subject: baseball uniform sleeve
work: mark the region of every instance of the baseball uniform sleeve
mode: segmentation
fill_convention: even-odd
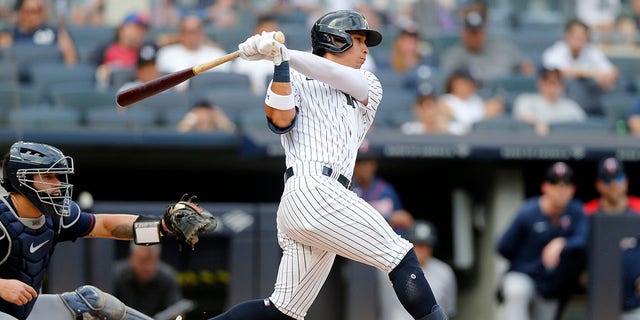
[[[72,201],[70,215],[62,218],[60,228],[59,237],[59,241],[73,241],[80,237],[86,236],[88,234],[92,231],[95,225],[95,215],[82,211],[76,203]]]

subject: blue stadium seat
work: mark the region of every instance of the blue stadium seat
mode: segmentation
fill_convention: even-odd
[[[628,118],[631,107],[637,98],[635,95],[629,93],[621,92],[613,92],[605,94],[602,99],[604,114],[606,118],[612,121],[616,121],[621,120],[626,121],[627,117]]]
[[[575,122],[559,123],[550,125],[550,134],[559,133],[593,133],[595,134],[600,133],[604,133],[613,132],[614,128],[614,122],[604,117],[598,117],[594,116],[592,117],[588,117],[585,122]]]
[[[246,74],[242,74],[231,72],[224,72],[214,71],[212,72],[206,72],[194,77],[189,80],[189,91],[199,92],[211,90],[225,90],[229,88],[241,88],[246,91],[246,94],[251,94],[250,83],[250,79]]]
[[[383,97],[378,110],[384,109],[391,112],[411,110],[415,101],[416,97],[416,93],[414,91],[401,88],[394,88],[392,87],[388,88],[384,87]]]
[[[173,110],[184,110],[190,106],[189,102],[189,98],[186,94],[173,91],[167,91],[154,95],[129,106],[128,109],[134,110],[135,109],[140,109],[151,115],[154,115],[156,124],[162,126],[167,125],[170,120],[170,118],[166,116]]]
[[[219,106],[220,106],[227,115],[231,115],[248,110],[248,111],[257,110],[263,112],[264,100],[264,96],[257,96],[243,88],[229,88],[222,90],[212,90],[196,92],[190,92],[190,100],[192,104],[202,100],[206,100]]]
[[[474,123],[472,127],[472,133],[478,133],[482,132],[489,133],[533,133],[534,131],[533,125],[530,124],[505,115],[484,120]]]
[[[72,67],[68,67],[60,63],[39,63],[35,64],[32,64],[29,68],[31,83],[36,86],[41,87],[44,91],[46,93],[56,86],[67,86],[72,88],[81,87],[85,88],[95,86],[95,67],[87,65],[79,65]]]
[[[104,108],[89,110],[86,115],[86,126],[98,129],[133,129],[150,128],[158,126],[158,117],[157,113],[151,112],[147,109],[139,108],[123,108],[113,107],[111,108]]]
[[[12,109],[9,116],[9,124],[13,126],[20,126],[25,128],[52,129],[68,129],[78,127],[81,123],[81,116],[74,108],[53,108],[47,104],[37,105]]]

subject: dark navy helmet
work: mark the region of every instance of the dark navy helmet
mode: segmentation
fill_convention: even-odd
[[[353,44],[351,36],[347,31],[364,31],[366,35],[365,44],[370,47],[378,45],[382,40],[382,35],[377,31],[369,29],[368,23],[365,17],[361,14],[352,10],[340,10],[328,13],[318,19],[313,26],[311,34],[313,53],[322,56],[325,52],[340,53],[349,49]]]
[[[74,173],[73,159],[65,155],[57,148],[44,144],[19,141],[12,145],[9,152],[3,159],[3,171],[2,186],[9,192],[16,192],[23,195],[44,214],[50,216],[65,216],[69,215],[71,197],[73,185],[68,182],[68,175]],[[43,174],[55,174],[60,183],[48,183],[39,180],[36,187],[34,177]]]

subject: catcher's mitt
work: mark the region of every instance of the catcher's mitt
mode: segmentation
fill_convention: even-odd
[[[209,212],[193,202],[195,195],[185,200],[186,194],[180,201],[167,207],[163,216],[163,220],[166,226],[171,232],[175,234],[179,242],[187,244],[193,248],[198,241],[198,233],[207,233],[213,231],[217,225],[217,219]]]

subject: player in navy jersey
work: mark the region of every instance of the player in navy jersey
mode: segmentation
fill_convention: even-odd
[[[281,136],[281,142],[286,154],[285,186],[277,214],[278,240],[283,252],[273,293],[266,299],[249,301],[239,304],[213,320],[246,319],[304,319],[328,275],[337,255],[375,267],[387,273],[402,304],[415,319],[432,320],[446,319],[446,315],[436,302],[430,287],[418,263],[412,244],[394,232],[387,222],[373,207],[351,190],[351,180],[358,149],[373,121],[382,96],[382,86],[374,74],[361,69],[367,58],[369,48],[378,45],[382,39],[381,33],[370,29],[364,16],[352,10],[342,10],[328,13],[317,20],[311,32],[313,54],[289,49],[275,40],[275,32],[252,36],[239,46],[241,57],[248,60],[269,59],[275,63],[273,80],[268,87],[264,107],[270,130]]]
[[[130,240],[139,234],[136,222],[144,220],[146,225],[154,225],[151,231],[156,233],[155,241],[145,242],[140,235],[136,237],[136,244],[153,244],[166,229],[161,221],[130,214],[92,214],[82,211],[71,198],[73,185],[68,182],[68,175],[74,173],[73,160],[54,147],[44,144],[20,141],[13,144],[3,159],[2,185],[8,194],[0,198],[0,319],[40,319],[55,320],[94,319],[145,320],[151,318],[125,305],[114,297],[92,286],[82,286],[74,291],[61,294],[41,294],[42,283],[51,257],[57,244],[64,241],[73,241],[81,237],[88,237]]]

